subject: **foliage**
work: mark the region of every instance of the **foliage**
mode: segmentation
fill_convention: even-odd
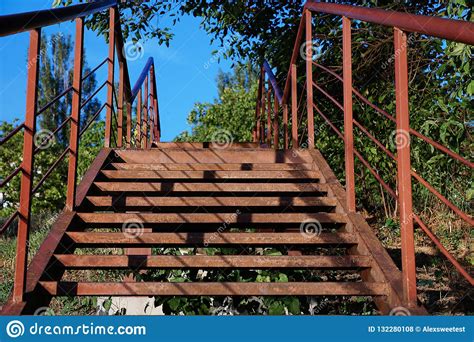
[[[239,64],[235,65],[231,73],[225,73],[220,71],[217,77],[218,98],[212,103],[196,103],[188,117],[188,122],[192,127],[192,132],[183,132],[176,139],[176,141],[186,141],[207,142],[215,140],[217,135],[222,134],[226,134],[235,142],[240,141],[242,142],[251,141],[254,122],[257,80],[257,73],[248,62],[245,64]]]
[[[39,84],[39,95],[38,106],[41,108],[46,105],[73,84],[73,62],[72,58],[73,46],[69,35],[65,36],[61,31],[43,39],[41,42],[41,54]],[[40,119],[40,128],[53,131],[65,121],[71,112],[72,96],[72,91],[70,91],[64,96],[58,100],[42,113]],[[100,107],[100,103],[98,99],[94,97],[81,109],[81,119],[80,126],[83,127],[97,111]],[[93,93],[97,87],[97,83],[94,72],[82,81],[82,99],[88,99]],[[56,133],[56,140],[63,146],[67,145],[69,138],[69,125],[67,125]],[[87,64],[86,53],[84,53],[83,71],[83,75],[87,75],[91,70]]]

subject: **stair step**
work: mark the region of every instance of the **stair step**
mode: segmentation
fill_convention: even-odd
[[[246,179],[250,180],[254,179],[271,181],[284,179],[291,180],[299,180],[304,179],[315,180],[321,178],[321,173],[318,171],[166,171],[144,170],[103,170],[102,174],[111,179],[138,180],[163,179],[169,180],[196,179],[203,179],[211,181],[222,179]]]
[[[122,255],[55,255],[55,258],[65,267],[69,269],[147,269],[155,268],[178,269],[185,269],[196,268],[200,269],[225,268],[235,269],[246,268],[254,269],[267,268],[292,268],[331,269],[346,269],[369,268],[371,264],[371,257],[363,256],[314,256],[310,255],[298,256],[275,256],[235,255],[224,255],[214,256],[192,255],[181,256],[165,255],[142,256],[140,255],[126,256]]]
[[[299,151],[276,151],[272,149],[261,149],[249,150],[245,149],[235,150],[204,149],[200,150],[194,149],[153,149],[149,150],[116,150],[116,153],[119,158],[128,163],[252,163],[256,161],[260,163],[312,163],[312,158],[309,152],[305,150]]]
[[[151,170],[174,171],[188,171],[192,170],[199,171],[237,171],[241,170],[254,171],[279,170],[283,171],[287,170],[317,170],[316,166],[310,163],[295,164],[273,163],[223,163],[219,164],[213,163],[165,163],[161,164],[153,163],[148,164],[144,163],[112,163],[111,165],[114,169],[121,170]]]
[[[111,282],[98,283],[90,282],[71,282],[41,281],[40,285],[51,295],[66,296],[171,296],[175,295],[192,296],[212,295],[217,296],[243,295],[248,296],[278,296],[297,295],[310,296],[363,295],[382,296],[387,294],[387,289],[385,283],[371,282],[303,282],[267,283],[221,282],[188,282],[182,283],[138,282],[115,283]]]
[[[322,193],[327,192],[328,188],[328,184],[312,183],[232,183],[221,183],[217,184],[211,183],[193,183],[171,182],[94,182],[94,184],[99,190],[109,192],[150,192],[157,193],[184,192],[188,194],[191,192],[210,192],[214,193],[225,192],[249,192],[253,193],[266,192],[272,192],[277,193],[286,192],[309,193],[313,192]]]
[[[220,146],[214,143],[210,142],[154,142],[153,145],[156,148],[162,149],[165,148],[177,148],[188,149],[193,148],[197,149],[210,148],[221,148]],[[248,142],[232,142],[232,144],[229,144],[229,148],[258,148],[260,143]]]
[[[287,213],[279,214],[275,213],[267,214],[238,214],[202,213],[77,213],[77,216],[86,223],[105,224],[113,224],[140,223],[144,225],[149,224],[171,224],[169,223],[180,224],[188,223],[195,224],[224,224],[228,225],[257,223],[258,224],[289,224],[293,223],[299,225],[306,221],[325,223],[347,223],[347,215],[339,213],[311,213],[307,214],[295,213]]]
[[[150,246],[221,246],[242,245],[262,246],[285,245],[310,245],[333,246],[349,246],[357,244],[358,240],[356,235],[349,233],[342,232],[334,233],[309,234],[293,233],[229,233],[205,233],[201,232],[197,233],[144,233],[135,235],[118,232],[67,232],[66,235],[79,247],[131,247],[139,245]]]
[[[326,197],[253,197],[249,196],[245,197],[162,197],[140,196],[87,196],[87,200],[93,205],[99,207],[155,207],[233,207],[274,207],[278,208],[295,207],[334,207],[338,204],[336,198]]]

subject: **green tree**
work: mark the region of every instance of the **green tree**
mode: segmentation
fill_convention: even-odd
[[[217,77],[218,98],[212,103],[196,103],[189,115],[187,119],[192,128],[191,132],[184,131],[174,140],[179,141],[190,141],[205,142],[212,141],[222,135],[226,135],[225,139],[231,139],[236,142],[244,142],[251,141],[252,137],[252,129],[254,124],[256,93],[258,76],[257,72],[250,62],[243,64],[236,64],[231,72],[226,73],[219,70]]]
[[[46,105],[56,97],[71,86],[73,81],[73,47],[70,35],[65,36],[60,32],[42,40],[41,45],[41,55],[39,85],[39,94],[41,94],[38,101],[39,108]],[[72,91],[69,91],[66,95],[57,101],[42,113],[40,121],[40,128],[53,131],[67,119],[71,112],[72,96]],[[81,121],[80,126],[83,127],[96,112],[101,107],[98,98],[94,98],[81,109]],[[97,82],[94,73],[88,76],[82,83],[82,95],[83,101],[92,95],[97,86]],[[56,140],[63,146],[68,145],[69,134],[68,125],[67,125],[56,134]],[[88,66],[84,51],[83,75],[88,74],[91,70]]]

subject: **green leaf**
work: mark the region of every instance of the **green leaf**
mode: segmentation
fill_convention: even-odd
[[[269,308],[269,315],[283,315],[285,312],[283,303],[279,301],[276,301],[272,303]]]
[[[292,297],[287,304],[288,311],[294,315],[299,315],[301,312],[300,306],[300,302],[298,298],[294,297]]]

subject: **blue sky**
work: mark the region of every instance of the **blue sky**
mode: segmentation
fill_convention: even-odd
[[[147,58],[151,56],[155,61],[163,141],[170,141],[181,132],[189,128],[186,119],[195,102],[205,102],[212,101],[217,95],[215,80],[218,70],[228,71],[232,62],[221,59],[219,63],[213,58],[212,51],[220,49],[218,45],[210,46],[210,37],[199,26],[200,20],[186,15],[173,29],[174,36],[169,48],[158,45],[156,40],[147,40],[143,42],[144,52],[142,58],[128,62],[132,86],[146,62]],[[11,36],[0,38],[0,121],[12,121],[15,117],[23,120],[25,105],[26,79],[26,64],[28,40],[28,33],[22,33]],[[94,32],[86,31],[85,38],[86,57],[90,67],[97,66],[107,55],[107,46],[103,37],[97,37]],[[26,1],[10,0],[0,0],[0,15],[50,8],[53,0],[30,0]],[[59,25],[50,26],[43,31],[43,37],[59,31],[74,36],[74,23],[67,22]],[[103,66],[95,75],[99,85],[106,79],[107,68]],[[160,17],[153,25],[171,25],[171,20],[166,17]],[[105,92],[99,92],[98,97],[102,102],[105,98]]]

